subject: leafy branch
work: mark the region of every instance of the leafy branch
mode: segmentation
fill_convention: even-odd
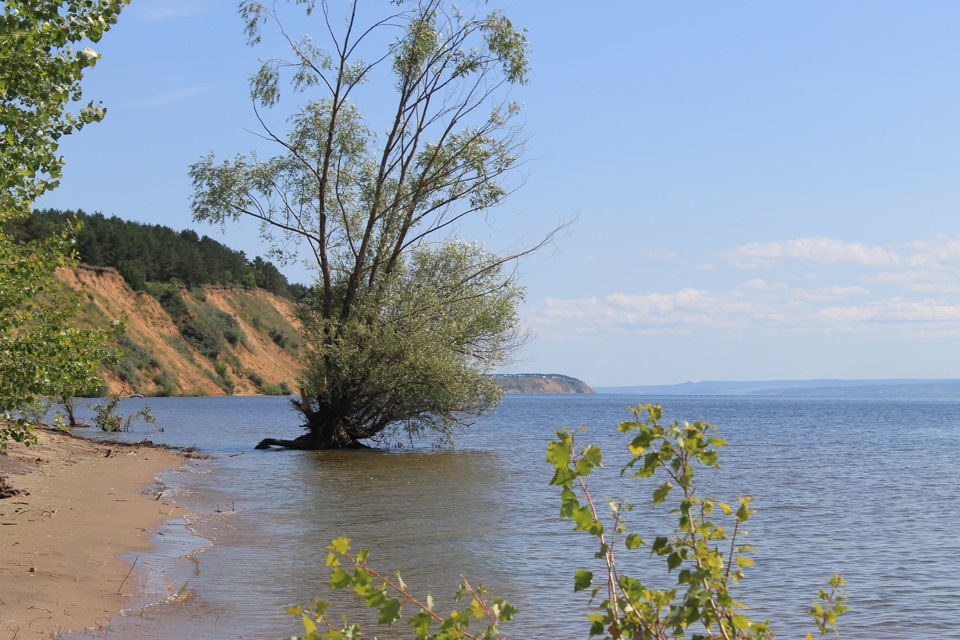
[[[378,610],[378,624],[390,626],[404,619],[404,606],[414,609],[407,622],[415,631],[417,640],[503,640],[498,628],[501,621],[509,621],[518,610],[502,599],[491,597],[481,584],[474,588],[462,576],[462,582],[454,597],[456,603],[469,596],[469,605],[460,610],[454,609],[445,616],[437,612],[432,597],[418,598],[409,589],[397,571],[393,578],[368,565],[368,550],[350,552],[349,539],[340,537],[334,540],[327,548],[326,566],[331,567],[330,588],[336,590],[351,588],[365,608]],[[370,637],[362,633],[360,624],[350,623],[344,614],[342,624],[334,622],[329,615],[330,601],[315,600],[313,610],[307,610],[299,605],[287,609],[288,613],[301,617],[305,632],[303,637],[292,637],[287,640],[349,639],[356,640]],[[473,620],[481,620],[485,627],[475,632],[468,630]]]
[[[650,546],[635,532],[628,532],[623,517],[633,507],[623,500],[609,500],[613,522],[608,535],[595,507],[587,477],[602,464],[602,450],[594,444],[578,448],[570,430],[556,431],[556,439],[547,446],[547,462],[555,467],[551,484],[561,487],[561,517],[573,520],[576,529],[594,536],[599,547],[596,557],[605,561],[607,578],[596,586],[592,571],[577,570],[573,582],[576,591],[592,588],[594,598],[605,586],[608,597],[599,604],[599,611],[590,614],[591,636],[661,640],[683,637],[690,631],[694,640],[719,639],[730,640],[769,639],[774,636],[768,621],[753,621],[745,615],[746,606],[732,593],[744,576],[744,568],[755,564],[749,553],[755,549],[737,540],[748,533],[742,527],[754,512],[750,507],[752,497],[738,496],[738,506],[698,494],[695,482],[696,469],[718,468],[718,448],[727,444],[707,422],[661,424],[662,407],[646,403],[632,410],[634,419],[620,423],[617,430],[631,438],[627,446],[631,458],[621,470],[620,477],[664,480],[652,490],[652,505],[662,505],[679,486],[678,504],[669,512],[677,516],[677,526],[670,536],[658,536]],[[666,590],[651,588],[642,581],[618,572],[614,550],[619,537],[628,551],[648,546],[650,555],[665,558],[669,574],[676,572],[676,588]],[[833,591],[820,590],[819,600],[810,611],[823,635],[835,628],[836,619],[847,609],[842,592],[843,579],[837,574],[830,581]]]

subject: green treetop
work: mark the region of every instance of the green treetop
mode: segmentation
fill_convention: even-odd
[[[306,354],[301,410],[308,433],[294,441],[266,440],[260,444],[304,448],[353,447],[368,438],[436,432],[446,438],[456,425],[495,406],[501,392],[486,375],[509,355],[518,338],[516,307],[523,294],[510,263],[525,251],[502,255],[450,238],[457,224],[500,203],[512,188],[507,180],[520,161],[524,144],[515,120],[520,107],[509,99],[509,88],[527,81],[526,37],[499,11],[483,12],[481,1],[457,7],[444,0],[404,0],[378,8],[359,2],[300,2],[327,42],[326,49],[308,36],[295,40],[283,26],[293,20],[282,3],[266,4],[249,0],[240,4],[251,44],[259,42],[268,26],[289,49],[289,59],[268,60],[250,84],[257,108],[277,105],[284,79],[301,98],[286,134],[276,133],[259,110],[265,138],[277,148],[277,155],[266,159],[253,154],[218,163],[211,154],[192,166],[194,218],[219,223],[244,217],[255,219],[278,248],[303,247],[318,276],[305,327]]]

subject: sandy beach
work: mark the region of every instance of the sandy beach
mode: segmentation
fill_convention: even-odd
[[[53,431],[39,430],[39,445],[29,448],[12,443],[0,457],[0,505],[0,637],[11,640],[54,637],[58,634],[101,626],[129,604],[130,596],[137,595],[139,582],[129,563],[118,558],[123,555],[150,548],[150,534],[164,519],[183,517],[183,511],[159,497],[155,478],[162,470],[182,466],[185,456],[159,447],[100,443]]]

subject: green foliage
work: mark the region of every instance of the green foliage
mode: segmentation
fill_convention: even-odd
[[[191,318],[184,322],[180,328],[180,334],[189,345],[193,347],[203,356],[213,361],[219,356],[224,346],[221,337],[206,323],[196,318]]]
[[[158,387],[154,394],[159,397],[170,397],[179,395],[179,390],[173,380],[171,380],[167,375],[164,374],[154,377],[153,381]]]
[[[104,403],[95,403],[90,405],[96,413],[94,424],[102,430],[110,432],[131,431],[133,424],[139,421],[148,424],[153,424],[160,431],[164,430],[156,422],[156,418],[152,415],[150,406],[145,404],[140,410],[125,416],[115,411],[120,401],[120,396],[114,395],[105,399]]]
[[[221,388],[227,395],[232,395],[235,390],[235,384],[229,374],[226,363],[222,362],[214,362],[214,369],[217,376],[212,378]]]
[[[55,242],[19,244],[0,232],[0,399],[0,449],[7,440],[33,442],[27,421],[3,418],[31,404],[40,396],[80,395],[101,385],[101,361],[112,359],[113,352],[106,344],[107,335],[121,331],[115,323],[109,331],[79,328],[73,325],[80,307],[78,296],[66,289],[55,276],[56,269],[70,265],[68,236],[59,236]]]
[[[269,336],[276,345],[282,348],[286,347],[290,341],[289,336],[279,328],[273,327],[268,330]]]
[[[38,425],[43,423],[50,408],[52,403],[46,398],[42,397],[35,398],[31,403],[25,404],[19,411],[20,418],[30,425]]]
[[[271,396],[282,396],[291,395],[292,391],[286,382],[282,382],[278,384],[265,382],[258,386],[259,391],[264,395]]]
[[[148,350],[135,342],[127,334],[119,336],[116,341],[120,349],[118,360],[109,367],[120,379],[136,387],[140,385],[141,381],[140,372],[154,373],[161,367],[159,361],[150,354]]]
[[[27,205],[45,192],[59,185],[64,160],[57,154],[61,138],[103,118],[106,109],[91,102],[74,111],[69,109],[81,100],[81,82],[84,72],[95,65],[100,56],[88,46],[76,51],[73,46],[99,42],[104,32],[113,25],[127,0],[102,0],[95,2],[67,2],[63,0],[5,0],[0,18],[0,120],[0,134],[3,142],[0,154],[0,211],[5,216],[16,211],[24,211]]]
[[[588,476],[602,464],[602,451],[595,444],[577,448],[573,431],[558,431],[547,449],[547,462],[555,468],[551,484],[561,487],[561,517],[572,520],[575,529],[593,536],[598,547],[597,557],[604,560],[607,574],[596,583],[592,572],[578,571],[574,578],[575,591],[590,589],[594,596],[605,593],[598,612],[589,614],[591,637],[663,639],[691,636],[695,639],[719,638],[744,640],[773,638],[769,621],[753,621],[745,615],[745,606],[738,600],[734,590],[744,577],[744,569],[755,564],[748,554],[754,549],[739,540],[747,534],[743,526],[753,514],[750,496],[738,496],[736,504],[697,494],[696,470],[718,468],[718,449],[726,444],[708,422],[662,424],[662,407],[649,404],[633,409],[634,419],[618,424],[618,430],[630,438],[627,447],[631,457],[621,471],[621,478],[635,478],[651,489],[652,505],[661,505],[678,491],[671,513],[677,515],[677,527],[670,535],[654,537],[651,544],[627,527],[625,517],[634,507],[623,499],[609,499],[610,521],[606,524],[600,516],[588,486]],[[668,573],[675,575],[676,589],[656,589],[619,571],[615,554],[621,549],[630,552],[642,548],[665,561]],[[810,611],[822,635],[834,628],[837,617],[847,609],[839,589],[844,580],[837,575],[830,580],[833,592],[820,591],[820,600]]]
[[[831,631],[837,635],[836,623],[839,616],[850,608],[848,605],[842,604],[847,600],[841,587],[845,585],[845,581],[840,574],[835,574],[827,581],[832,589],[828,592],[825,588],[820,589],[818,595],[819,601],[815,601],[813,605],[807,612],[814,618],[820,633],[819,637],[823,638]],[[806,640],[814,640],[813,633],[806,634]]]
[[[219,309],[212,309],[210,312],[210,322],[214,327],[230,345],[236,346],[245,340],[245,335],[237,320],[231,315]]]
[[[142,266],[130,260],[121,260],[116,267],[121,276],[134,291],[144,291],[147,280],[145,271]],[[113,266],[111,265],[94,265],[97,266]],[[96,264],[91,262],[87,264]]]
[[[188,304],[178,285],[155,285],[148,288],[177,326],[180,334],[184,341],[209,360],[214,361],[226,350],[228,344],[234,346],[246,341],[246,337],[238,321],[230,314],[222,310],[206,305]]]
[[[378,625],[391,626],[406,619],[406,624],[413,628],[412,636],[419,640],[430,640],[500,639],[499,623],[511,620],[518,610],[502,599],[491,597],[481,584],[474,588],[464,579],[453,599],[457,603],[469,599],[469,604],[443,615],[437,611],[432,596],[418,598],[408,587],[398,572],[391,576],[378,571],[368,563],[369,551],[351,552],[348,538],[337,538],[327,548],[326,566],[331,568],[330,588],[336,590],[353,590],[362,606],[377,611]],[[289,614],[299,617],[304,627],[305,635],[301,637],[292,637],[287,640],[308,640],[362,638],[360,625],[348,622],[345,615],[341,624],[330,615],[331,602],[315,600],[312,610],[297,605],[286,610]],[[481,626],[477,631],[471,631],[471,623]],[[405,608],[414,610],[412,614],[404,614]]]
[[[77,258],[84,264],[115,268],[134,291],[144,290],[146,282],[168,282],[175,277],[188,287],[232,282],[235,277],[247,288],[258,287],[280,296],[291,297],[290,284],[274,264],[259,257],[249,260],[243,252],[233,250],[207,236],[199,236],[192,230],[176,231],[166,226],[145,224],[81,211],[62,211],[43,208],[10,223],[8,231],[20,241],[43,240],[57,233],[74,220],[81,223],[82,227],[76,236]]]
[[[267,25],[274,26],[290,49],[290,60],[271,58],[251,81],[253,99],[265,106],[278,105],[285,73],[294,92],[308,94],[290,119],[291,129],[285,136],[267,129],[266,138],[277,142],[280,155],[270,158],[240,156],[220,163],[211,154],[191,167],[194,218],[220,224],[248,215],[274,243],[274,254],[287,255],[305,246],[318,274],[303,335],[308,369],[302,381],[308,397],[302,407],[308,432],[298,446],[341,447],[394,430],[412,438],[433,430],[447,438],[454,425],[494,406],[500,392],[484,375],[503,362],[517,342],[516,307],[523,293],[503,266],[527,252],[501,256],[454,241],[443,242],[456,222],[497,205],[510,190],[506,182],[524,147],[514,120],[520,108],[506,99],[508,86],[526,82],[527,46],[525,36],[499,11],[483,15],[483,2],[475,2],[473,12],[440,0],[362,6],[374,15],[362,19],[357,2],[348,2],[346,25],[338,31],[340,10],[323,3],[304,2],[308,18],[318,8],[320,32],[331,40],[328,51],[310,37],[288,39],[276,5],[246,0],[240,4],[251,45],[259,42]],[[381,64],[393,75],[393,103],[371,105],[370,114],[361,110],[361,88]],[[368,115],[387,112],[387,122],[368,126]]]
[[[504,361],[516,337],[516,306],[523,292],[490,254],[477,245],[451,241],[437,248],[414,251],[407,267],[395,273],[386,289],[374,301],[356,303],[352,317],[346,321],[329,320],[316,312],[305,319],[306,367],[303,377],[319,416],[331,411],[346,418],[343,430],[350,439],[372,438],[383,440],[418,437],[428,432],[448,440],[465,420],[491,410],[500,400],[503,391],[488,374],[491,366]],[[458,274],[474,274],[462,280]]]
[[[180,323],[189,318],[189,310],[178,287],[165,285],[160,287],[152,288],[149,291],[157,300],[163,308],[175,323]]]

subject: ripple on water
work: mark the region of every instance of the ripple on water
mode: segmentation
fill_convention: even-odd
[[[615,470],[619,443],[614,427],[637,397],[599,396],[509,396],[495,414],[466,432],[455,451],[409,450],[398,452],[262,452],[251,448],[262,436],[293,437],[299,432],[283,398],[151,399],[151,404],[166,430],[152,439],[216,452],[217,458],[171,475],[172,498],[194,512],[188,527],[211,542],[197,541],[185,526],[158,537],[158,560],[142,558],[164,580],[189,582],[190,599],[149,608],[144,616],[130,615],[111,626],[111,638],[277,638],[296,633],[297,623],[282,608],[326,593],[325,544],[342,534],[373,550],[372,558],[383,570],[399,569],[418,593],[429,591],[441,598],[455,590],[461,572],[521,607],[520,617],[506,628],[507,636],[529,638],[586,637],[586,595],[572,593],[572,573],[577,568],[595,568],[588,539],[558,520],[557,492],[549,486],[543,451],[555,427],[591,427],[577,439],[603,445],[611,468],[596,480],[599,493],[619,491]],[[951,637],[960,624],[960,557],[954,553],[959,536],[954,521],[960,440],[960,402],[821,398],[675,397],[662,400],[669,418],[711,420],[731,443],[721,457],[722,471],[709,479],[710,490],[729,500],[741,493],[754,495],[758,514],[748,523],[758,565],[749,569],[744,587],[754,618],[771,618],[782,637],[799,637],[813,628],[805,611],[829,574],[844,573],[852,607],[840,624],[843,638],[873,640]],[[628,484],[636,528],[648,539],[673,525],[667,514],[646,510],[646,494]],[[625,569],[652,581],[663,580],[660,565],[642,553],[620,555]],[[201,548],[199,570],[183,556]]]

